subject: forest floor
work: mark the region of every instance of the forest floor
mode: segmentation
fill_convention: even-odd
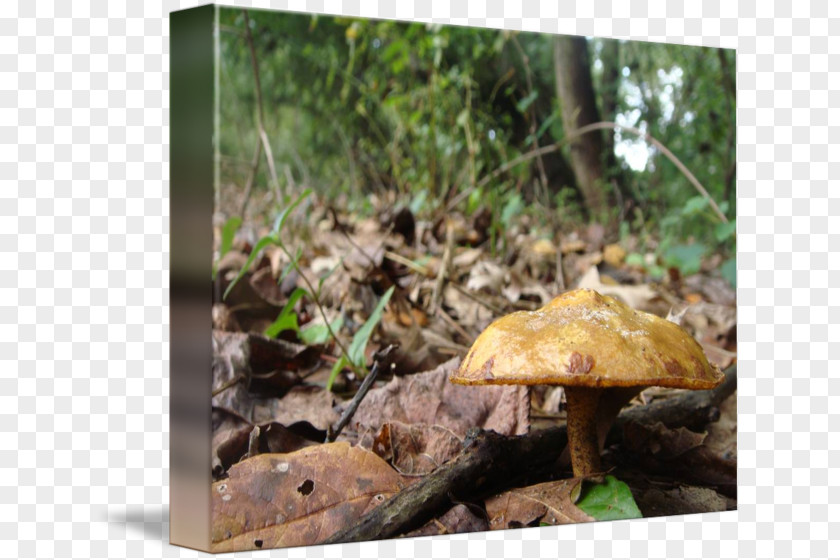
[[[476,338],[495,319],[512,311],[537,309],[568,289],[590,288],[641,311],[675,318],[700,343],[709,360],[724,370],[736,366],[736,310],[734,289],[716,272],[717,262],[704,263],[697,275],[683,276],[673,268],[662,278],[653,281],[643,263],[627,264],[626,255],[640,252],[653,264],[638,240],[629,235],[619,241],[600,224],[538,234],[526,215],[515,220],[497,240],[486,210],[465,217],[455,211],[435,221],[419,220],[407,209],[384,203],[375,218],[358,218],[307,197],[293,210],[273,243],[259,243],[272,230],[249,218],[231,238],[217,223],[217,250],[227,234],[231,246],[217,262],[213,312],[213,542],[216,551],[317,544],[373,518],[371,513],[453,466],[471,461],[472,475],[492,482],[440,487],[433,511],[419,511],[396,530],[372,535],[430,535],[609,519],[578,508],[580,486],[558,448],[548,455],[549,468],[527,463],[511,466],[495,455],[478,456],[482,446],[505,445],[545,430],[564,429],[566,415],[563,389],[549,386],[455,386],[447,380]],[[736,397],[733,385],[688,426],[666,422],[628,422],[608,440],[603,458],[605,470],[627,484],[643,517],[729,510],[736,508]],[[626,407],[645,411],[656,403],[678,402],[685,390],[649,387]],[[500,481],[493,468],[521,470]],[[364,375],[374,369],[376,380],[360,392]],[[490,431],[505,437],[499,440],[481,438]]]

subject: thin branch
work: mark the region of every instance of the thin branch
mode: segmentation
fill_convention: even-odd
[[[608,129],[619,129],[637,135],[656,147],[676,166],[703,197],[707,199],[714,212],[723,223],[730,222],[708,192],[686,166],[662,143],[650,135],[636,128],[622,125],[612,122],[597,122],[579,128],[567,134],[564,139],[552,145],[545,146],[522,155],[506,163],[485,177],[473,188],[467,189],[454,198],[447,206],[447,211],[451,211],[454,207],[471,194],[473,190],[483,186],[512,168],[519,164],[548,153],[558,150],[578,137],[597,130]]]
[[[373,384],[379,372],[379,363],[398,346],[391,344],[377,354],[370,372],[365,378],[360,387],[340,418],[335,427],[328,427],[327,442],[334,442],[355,413],[361,402]]]
[[[254,77],[257,109],[257,123],[258,135],[264,149],[271,179],[275,190],[280,190],[279,182],[277,178],[273,155],[266,131],[264,125],[265,120],[264,117],[259,68],[251,31],[248,10],[243,10],[245,27],[245,35],[249,49]]]
[[[357,367],[349,358],[349,352],[333,330],[329,320],[318,296],[318,293],[314,287],[298,265],[297,260],[293,257],[284,244],[280,243],[279,245],[284,254],[289,258],[292,265],[295,270],[306,285],[312,298],[322,317],[325,325],[330,335],[341,351],[353,372],[358,375],[361,373]]]
[[[419,481],[401,490],[380,506],[366,514],[354,525],[338,531],[326,540],[323,544],[384,539],[395,537],[417,528],[434,516],[443,513],[456,502],[479,499],[503,489],[510,488],[523,474],[532,476],[531,483],[556,477],[564,465],[560,463],[562,453],[567,446],[567,434],[565,424],[520,436],[503,436],[491,431],[475,431],[468,434],[460,454]],[[625,410],[618,416],[617,427],[631,420],[641,419],[643,423],[651,425],[661,421],[670,428],[707,422],[721,402],[736,390],[736,366],[728,368],[725,382],[714,389],[703,391],[689,391],[663,401],[661,405],[640,406]]]

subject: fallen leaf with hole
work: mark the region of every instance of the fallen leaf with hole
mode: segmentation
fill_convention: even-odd
[[[230,468],[229,478],[212,484],[211,492],[212,510],[212,553],[267,548],[314,545],[323,541],[336,531],[353,523],[403,487],[400,475],[374,453],[339,442],[306,448],[289,454],[263,454],[243,461]]]

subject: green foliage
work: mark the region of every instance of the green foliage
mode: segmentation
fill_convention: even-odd
[[[229,251],[232,246],[235,235],[239,228],[242,222],[241,217],[233,216],[228,219],[222,228],[219,255],[219,261]],[[213,266],[212,277],[215,281],[216,276],[218,261]]]
[[[290,330],[299,331],[297,316],[294,310],[295,304],[308,293],[302,288],[298,287],[292,293],[278,316],[275,320],[264,332],[265,336],[273,338],[285,330]]]
[[[248,257],[245,264],[234,279],[228,286],[223,295],[223,299],[225,299],[235,286],[247,272],[259,253],[266,247],[272,244],[276,244],[278,241],[274,235],[267,235],[258,240]]]
[[[500,219],[503,226],[507,228],[511,226],[512,219],[523,211],[525,205],[520,194],[518,193],[514,193],[508,197],[502,211]]]
[[[638,518],[643,517],[628,486],[611,475],[606,475],[604,482],[598,484],[582,480],[579,498],[576,504],[584,512],[598,520],[603,521]]]
[[[724,278],[730,283],[733,288],[737,288],[737,273],[736,258],[732,257],[726,261],[721,265],[721,273]]]
[[[298,329],[298,335],[303,343],[309,345],[317,345],[327,343],[331,337],[331,333],[335,333],[339,331],[343,325],[344,316],[339,315],[330,323],[329,327],[325,324],[318,324],[310,325],[303,329]]]
[[[394,292],[394,288],[392,285],[385,293],[370,316],[360,329],[355,334],[353,340],[348,350],[349,358],[352,364],[358,367],[363,367],[365,364],[365,357],[364,352],[369,339],[374,329],[381,319],[384,309]]]
[[[562,225],[576,225],[582,213],[569,165],[558,151],[542,158],[549,179],[543,194],[536,158],[515,166],[479,189],[476,185],[501,165],[566,136],[556,97],[553,36],[530,33],[250,10],[251,31],[260,73],[265,126],[280,181],[310,186],[327,196],[343,194],[344,208],[365,216],[375,211],[367,194],[392,192],[417,215],[439,212],[445,202],[467,189],[474,189],[461,206],[468,214],[490,205],[496,225],[510,220],[516,205],[554,207]],[[730,219],[734,221],[735,120],[734,51],[653,43],[590,39],[593,81],[603,120],[617,118],[659,139],[693,172]],[[611,136],[619,146],[631,139],[652,155],[643,170],[630,169],[626,159],[604,157],[610,197],[616,190],[639,207],[645,218],[633,221],[632,230],[666,247],[694,242],[727,256],[734,254],[734,225],[721,226],[707,203],[672,163],[640,140],[620,132]],[[246,182],[257,140],[255,83],[241,9],[223,8],[219,12],[220,62],[219,147],[222,184]],[[254,184],[258,190],[270,184],[262,160]],[[496,226],[490,234],[495,242],[499,232]]]
[[[244,265],[237,275],[227,288],[223,296],[223,300],[247,272],[253,262],[263,249],[270,245],[276,245],[280,247],[288,254],[280,237],[280,232],[290,213],[295,208],[307,197],[311,194],[311,189],[305,189],[295,201],[283,210],[276,220],[272,233],[263,237],[255,244]],[[297,267],[297,261],[300,257],[300,250],[296,256],[289,265],[295,268]],[[290,270],[288,266],[283,276]]]
[[[664,263],[668,266],[678,268],[683,275],[689,275],[697,273],[700,269],[702,263],[702,259],[707,250],[706,246],[698,243],[692,244],[680,244],[671,246],[666,249],[662,256]]]
[[[329,391],[342,368],[348,366],[354,367],[359,371],[365,371],[366,367],[365,349],[375,327],[380,321],[385,308],[394,291],[394,285],[386,291],[369,317],[362,327],[357,330],[349,347],[347,355],[342,355],[333,368],[326,386]]]

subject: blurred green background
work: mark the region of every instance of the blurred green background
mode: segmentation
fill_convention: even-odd
[[[254,192],[276,191],[279,208],[306,186],[345,211],[363,216],[376,211],[372,195],[407,206],[421,218],[456,210],[470,216],[484,206],[501,229],[512,215],[528,214],[545,228],[566,230],[593,222],[603,223],[616,238],[634,236],[650,249],[690,271],[702,258],[719,254],[721,272],[734,283],[735,153],[735,52],[731,50],[593,38],[589,39],[500,30],[317,16],[278,12],[221,8],[219,14],[219,165],[221,185],[244,193],[252,183]],[[658,140],[690,170],[726,216],[723,220],[680,170],[647,140],[622,130],[598,130],[551,149],[568,137],[565,130],[601,120],[636,128]],[[257,129],[262,120],[273,166],[267,165]],[[581,167],[578,155],[596,154]],[[222,208],[228,218],[242,209]],[[253,63],[259,72],[259,98]]]

